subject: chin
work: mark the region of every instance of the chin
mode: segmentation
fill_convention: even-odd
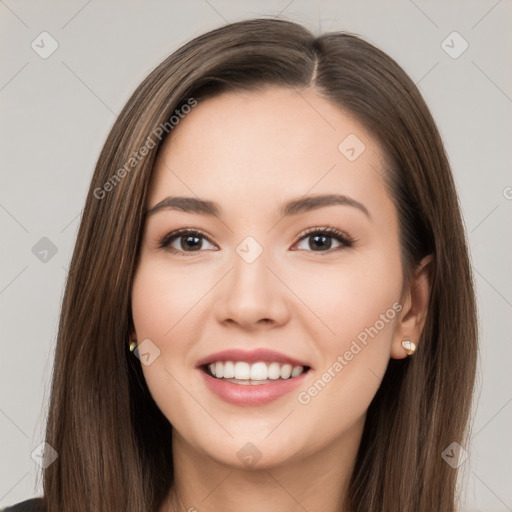
[[[211,444],[200,443],[200,450],[204,455],[225,466],[239,470],[251,470],[270,469],[282,466],[295,461],[304,456],[308,443],[302,443],[296,439],[290,439],[285,431],[279,433],[275,432],[265,439],[268,433],[255,432],[253,436],[250,429],[237,435],[237,431],[232,433],[235,437],[220,443],[216,441]],[[207,443],[212,442],[208,439]]]

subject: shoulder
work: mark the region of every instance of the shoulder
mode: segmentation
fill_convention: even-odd
[[[32,498],[1,509],[0,508],[0,512],[45,512],[45,508],[43,498]]]

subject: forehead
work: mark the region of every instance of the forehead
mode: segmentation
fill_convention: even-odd
[[[360,196],[386,194],[383,178],[386,167],[384,155],[378,143],[355,117],[322,97],[313,89],[297,91],[293,89],[270,87],[256,92],[228,92],[200,102],[175,127],[162,147],[153,172],[147,206],[150,207],[167,195],[194,195],[206,198],[218,198],[220,202],[262,202],[277,196],[289,197],[311,193],[341,193]]]

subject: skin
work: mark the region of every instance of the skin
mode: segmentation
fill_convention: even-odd
[[[168,209],[149,216],[144,229],[140,260],[132,289],[133,340],[151,339],[161,353],[143,372],[152,396],[173,427],[173,452],[176,479],[162,510],[235,511],[340,510],[352,471],[368,407],[377,390],[390,358],[407,357],[400,341],[407,339],[417,343],[427,312],[429,285],[426,273],[428,258],[422,262],[410,286],[403,288],[397,213],[382,179],[385,157],[378,143],[354,117],[321,97],[313,87],[299,92],[285,88],[270,87],[257,92],[226,93],[199,103],[177,126],[163,146],[153,172],[146,207],[150,209],[168,196],[191,196],[218,202],[223,209],[219,217]],[[312,368],[300,388],[267,405],[239,406],[224,402],[207,388],[195,366],[198,359],[226,348],[254,349],[263,346],[308,362]],[[279,210],[286,200],[331,193],[345,194],[365,205],[369,215],[350,205],[332,205],[282,218]],[[355,356],[336,373],[332,367],[365,329],[372,326],[398,302],[401,308]],[[184,226],[205,232],[199,251],[187,250],[187,235],[170,243],[181,255],[157,246],[161,239]],[[324,248],[317,249],[312,235],[296,240],[307,228],[335,227],[356,239],[351,247],[328,237]],[[349,161],[337,147],[351,133],[365,143],[365,149],[355,161]],[[264,250],[254,262],[246,263],[235,249],[250,234]],[[299,403],[298,394],[309,389],[330,367],[335,376],[307,403]],[[262,455],[254,467],[247,467],[236,454],[249,441]]]

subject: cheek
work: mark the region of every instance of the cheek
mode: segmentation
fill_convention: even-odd
[[[214,284],[212,275],[207,276],[186,266],[179,268],[169,268],[167,262],[143,257],[134,277],[131,298],[133,319],[138,342],[148,339],[158,347],[159,355],[150,365],[143,365],[142,369],[149,388],[157,403],[168,400],[169,396],[179,397],[183,393],[178,383],[189,378],[198,356],[194,351],[196,340],[200,339],[205,320],[204,311],[209,298],[208,293]]]
[[[180,384],[188,378],[186,374],[188,361],[187,356],[190,340],[198,339],[194,330],[201,323],[194,319],[194,306],[200,298],[195,295],[201,293],[191,281],[184,278],[187,273],[178,271],[170,272],[162,267],[158,262],[143,259],[135,274],[131,297],[133,318],[138,344],[148,339],[158,347],[159,355],[149,365],[141,364],[145,380],[152,397],[172,425],[179,425],[184,412],[191,407],[189,397]]]
[[[164,292],[164,287],[158,278],[158,273],[151,270],[150,266],[143,263],[138,267],[134,277],[131,295],[131,305],[136,339],[139,347],[149,339],[158,349],[161,354],[162,346],[162,340],[166,331],[171,327],[171,318],[166,314],[172,294],[166,296]],[[142,365],[143,370],[145,371],[146,365]],[[153,368],[158,365],[152,363]]]
[[[189,271],[179,269],[170,271],[158,262],[143,261],[137,270],[132,290],[132,314],[138,339],[151,338],[162,348],[168,345],[182,324],[188,323],[194,314],[194,306],[207,289],[200,279],[196,279]]]
[[[384,335],[380,338],[390,338],[397,311],[393,304],[399,300],[402,286],[402,273],[398,254],[376,254],[352,253],[341,265],[317,265],[315,269],[305,267],[301,271],[289,276],[290,281],[294,283],[294,292],[308,307],[311,313],[303,315],[303,319],[308,318],[317,319],[318,330],[313,338],[324,344],[321,352],[331,355],[333,351],[343,349],[345,345],[361,333],[363,339],[365,330],[377,324],[377,329]]]
[[[402,307],[399,301],[402,284],[401,277],[401,267],[398,256],[374,255],[374,258],[354,257],[353,264],[335,268],[319,268],[315,274],[302,281],[298,292],[321,322],[314,319],[314,324],[319,326],[313,334],[315,349],[320,356],[320,362],[315,369],[313,386],[301,389],[302,394],[298,398],[299,403],[306,405],[318,414],[327,407],[342,421],[346,418],[354,418],[363,414],[376,392],[389,362],[392,340],[397,320]]]

